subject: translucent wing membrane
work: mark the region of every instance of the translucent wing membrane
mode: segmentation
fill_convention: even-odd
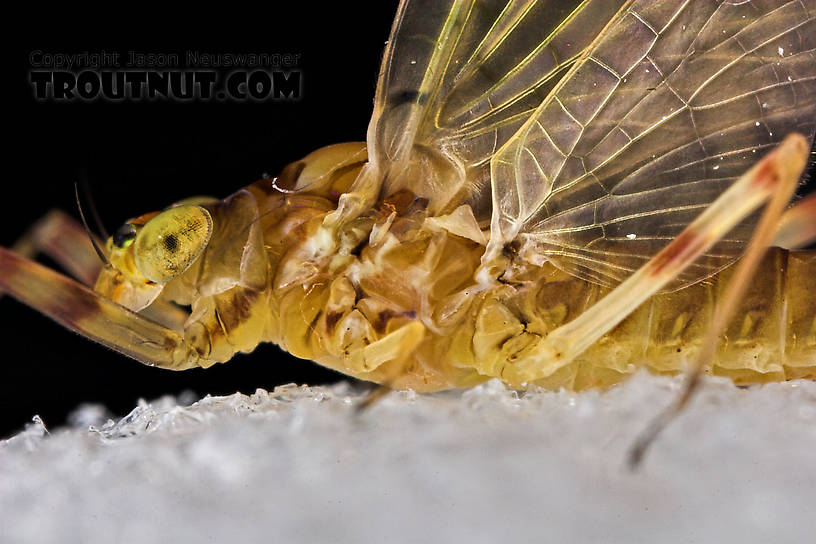
[[[572,274],[597,283],[612,285],[621,281],[661,249],[728,186],[789,132],[800,131],[812,139],[816,120],[816,0],[675,1],[633,1],[622,10],[492,159],[491,168],[493,213],[491,243],[497,246],[518,238],[524,255],[533,260],[548,260]],[[750,229],[744,224],[691,267],[670,287],[676,288],[704,278],[731,262],[741,251]]]
[[[622,6],[624,1],[602,0],[571,1],[559,0],[422,0],[401,3],[382,67],[369,134],[369,150],[384,179],[383,195],[391,194],[405,187],[428,199],[431,213],[439,213],[464,202],[470,203],[478,219],[486,225],[491,213],[490,180],[490,159],[518,130]]]

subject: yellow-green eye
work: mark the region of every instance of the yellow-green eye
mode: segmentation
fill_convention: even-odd
[[[208,243],[212,230],[212,220],[210,214],[203,207],[187,205],[169,209],[161,213],[146,223],[136,236],[134,250],[135,263],[139,270],[148,280],[160,283],[166,282],[178,276],[188,269],[199,256]]]

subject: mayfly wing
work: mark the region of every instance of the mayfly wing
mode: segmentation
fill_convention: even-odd
[[[430,213],[441,213],[467,201],[480,222],[487,224],[491,216],[490,157],[519,129],[625,2],[608,0],[569,1],[565,0],[403,0],[400,5],[382,63],[368,136],[369,158],[377,166],[383,185],[381,193],[384,197],[405,187],[428,200]]]
[[[523,254],[532,259],[548,260],[573,275],[604,285],[616,285],[672,240],[684,227],[766,152],[794,130],[813,138],[816,116],[816,0],[747,0],[739,2],[703,0],[668,1],[638,0],[625,7],[491,161],[493,213],[491,239],[493,253],[514,238]],[[751,231],[744,223],[681,275],[669,288],[678,288],[706,277],[736,259]]]

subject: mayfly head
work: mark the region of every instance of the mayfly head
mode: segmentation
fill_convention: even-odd
[[[213,223],[210,213],[200,205],[180,205],[161,212],[149,213],[127,222],[108,239],[106,248],[111,266],[104,269],[97,280],[95,291],[134,311],[139,311],[153,302],[159,295],[166,284],[181,275],[191,267],[202,254],[212,235]]]

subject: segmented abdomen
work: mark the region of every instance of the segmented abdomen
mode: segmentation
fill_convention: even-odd
[[[713,366],[707,369],[711,374],[727,376],[739,384],[775,381],[798,378],[816,378],[816,251],[789,251],[773,248],[764,258],[718,348]],[[539,383],[548,387],[564,386],[576,389],[608,385],[619,381],[642,365],[661,373],[678,373],[694,363],[716,307],[735,269],[731,267],[712,278],[677,292],[655,296],[604,337],[572,364]],[[571,279],[545,284],[538,298],[549,308],[558,308],[559,302],[552,297],[559,292],[571,299],[570,313],[580,313],[608,291],[584,284],[584,297],[574,292],[567,296],[567,285]]]

